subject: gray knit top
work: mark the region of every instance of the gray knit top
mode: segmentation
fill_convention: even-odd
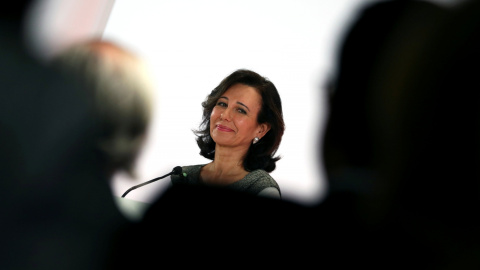
[[[257,195],[262,191],[268,188],[276,188],[281,196],[279,184],[271,177],[269,173],[262,169],[258,169],[248,173],[245,177],[233,183],[224,187],[246,192]],[[183,175],[171,175],[171,182],[173,185],[181,183],[186,184],[203,184],[200,180],[200,172],[202,167],[207,164],[201,164],[199,165],[183,166],[182,169]]]

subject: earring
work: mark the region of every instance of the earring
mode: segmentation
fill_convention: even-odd
[[[256,144],[259,140],[258,136],[257,138],[256,136],[253,140],[253,144]]]

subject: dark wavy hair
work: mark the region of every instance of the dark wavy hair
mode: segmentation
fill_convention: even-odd
[[[275,156],[281,141],[285,128],[282,109],[281,99],[275,85],[268,79],[252,71],[244,69],[238,69],[222,80],[220,84],[215,88],[211,92],[202,103],[203,111],[203,117],[198,130],[193,130],[197,137],[196,140],[200,150],[200,154],[206,158],[212,160],[214,159],[216,144],[210,134],[210,118],[212,111],[220,97],[231,87],[236,84],[242,84],[254,88],[262,96],[262,105],[256,121],[260,124],[267,123],[271,125],[271,129],[266,134],[258,143],[251,145],[244,159],[243,164],[245,170],[250,171],[261,169],[271,173],[276,167],[276,162],[282,158],[279,156]]]

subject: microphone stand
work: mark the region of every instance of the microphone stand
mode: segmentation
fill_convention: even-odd
[[[130,188],[121,196],[122,198],[126,196],[129,192],[140,187],[148,184],[166,177],[173,174],[178,175],[179,175],[182,173],[182,169],[180,166],[176,166],[171,172],[163,176],[155,178],[151,180],[145,182],[138,185],[136,185]]]

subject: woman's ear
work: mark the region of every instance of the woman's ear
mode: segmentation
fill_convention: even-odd
[[[258,133],[257,133],[256,137],[260,138],[260,139],[271,129],[271,125],[268,123],[263,123],[259,125]]]

